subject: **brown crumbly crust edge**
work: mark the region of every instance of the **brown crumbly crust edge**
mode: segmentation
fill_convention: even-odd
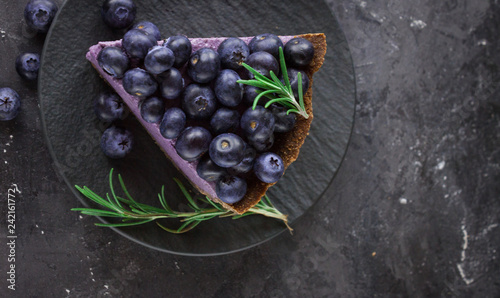
[[[298,158],[300,149],[309,133],[310,126],[313,119],[312,96],[313,74],[319,70],[323,63],[327,48],[326,41],[326,36],[322,33],[317,33],[313,34],[306,34],[294,36],[307,39],[314,45],[314,57],[309,67],[305,70],[310,81],[308,90],[304,95],[304,105],[309,116],[308,120],[298,115],[296,124],[293,130],[287,133],[276,135],[275,143],[271,151],[276,152],[283,160],[285,169]],[[259,202],[266,192],[274,183],[271,184],[262,182],[254,176],[247,181],[248,186],[246,196],[240,201],[232,205],[222,204],[226,208],[241,214],[247,211]]]

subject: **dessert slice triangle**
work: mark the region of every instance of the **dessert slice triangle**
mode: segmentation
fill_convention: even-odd
[[[199,160],[189,161],[182,158],[176,150],[176,139],[166,139],[160,131],[160,123],[150,123],[142,118],[140,106],[141,102],[145,98],[130,94],[125,90],[122,78],[117,78],[101,67],[98,61],[98,54],[107,47],[123,48],[122,40],[115,41],[104,41],[90,47],[86,57],[102,77],[116,92],[123,100],[133,114],[179,171],[189,180],[196,189],[212,200],[220,204],[225,208],[241,214],[247,211],[258,202],[265,194],[269,187],[275,183],[266,183],[252,174],[245,174],[247,186],[243,198],[234,203],[227,203],[220,199],[216,192],[216,182],[203,180],[197,173],[197,167]],[[307,76],[309,83],[307,90],[303,90],[303,105],[309,117],[307,119],[297,114],[295,125],[289,132],[274,133],[274,143],[268,151],[275,153],[282,158],[284,169],[297,159],[300,149],[308,134],[313,117],[312,100],[312,92],[313,74],[318,71],[323,63],[326,50],[326,39],[323,33],[305,34],[291,36],[278,36],[284,45],[294,38],[299,37],[309,41],[314,48],[313,58],[307,65],[300,68]],[[222,37],[213,37],[211,38],[189,38],[193,53],[202,48],[210,48],[216,52],[220,44],[228,38]],[[194,82],[187,72],[187,65],[179,67],[184,80],[184,88]],[[249,44],[254,37],[239,37],[244,43]],[[140,61],[136,66],[144,68]],[[164,41],[158,41],[158,45],[163,45]],[[131,59],[132,63],[136,63],[135,59]]]

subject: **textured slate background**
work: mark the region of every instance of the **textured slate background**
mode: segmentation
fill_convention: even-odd
[[[190,296],[223,297],[229,296],[260,297],[355,297],[500,296],[499,246],[500,242],[500,171],[499,130],[500,106],[499,71],[500,59],[498,39],[500,5],[495,1],[478,0],[411,1],[328,1],[344,30],[353,55],[358,91],[355,129],[346,159],[327,194],[297,225],[293,236],[285,234],[256,248],[227,256],[198,258],[174,256],[153,251],[131,242],[109,230],[93,227],[94,219],[66,211],[75,206],[75,198],[56,174],[42,134],[36,95],[36,85],[21,82],[12,66],[18,51],[41,50],[44,38],[27,30],[22,19],[23,1],[0,0],[0,85],[14,87],[23,98],[23,110],[14,122],[0,123],[0,238],[6,243],[6,210],[7,189],[16,182],[22,193],[17,198],[17,297],[85,297]],[[0,249],[0,295],[13,294],[6,287],[7,248]]]

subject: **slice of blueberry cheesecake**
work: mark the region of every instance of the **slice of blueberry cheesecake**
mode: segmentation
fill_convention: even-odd
[[[270,186],[277,182],[291,163],[297,159],[301,147],[308,133],[313,118],[312,99],[313,74],[318,71],[323,63],[326,50],[326,39],[324,34],[304,34],[292,36],[278,36],[268,33],[250,37],[231,37],[189,38],[182,36],[173,36],[160,40],[146,29],[136,28],[128,31],[121,40],[100,42],[90,47],[86,57],[103,78],[115,91],[169,159],[201,193],[228,209],[240,214],[246,212],[262,198]]]

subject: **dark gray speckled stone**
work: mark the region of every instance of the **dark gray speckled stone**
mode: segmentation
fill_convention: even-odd
[[[78,202],[63,180],[59,177],[43,138],[35,86],[23,83],[14,71],[13,63],[17,50],[41,50],[43,37],[28,32],[22,22],[23,1],[0,0],[0,6],[7,11],[0,20],[0,84],[14,87],[23,98],[23,109],[14,122],[0,124],[0,238],[5,239],[5,204],[7,189],[16,182],[22,192],[17,199],[18,230],[17,293],[6,290],[6,278],[0,279],[0,296],[29,297],[127,297],[192,296],[219,297],[236,296],[257,297],[498,297],[500,293],[500,211],[499,200],[500,154],[500,118],[499,35],[500,6],[497,2],[484,0],[398,1],[327,0],[345,33],[353,57],[358,91],[355,126],[346,157],[333,182],[321,200],[297,222],[293,236],[286,233],[268,242],[243,252],[217,257],[181,257],[155,251],[134,243],[112,231],[93,226],[95,219],[68,212]],[[226,1],[235,11],[248,1]],[[0,268],[6,268],[5,249],[0,254]],[[184,16],[171,14],[176,23]],[[178,31],[174,23],[170,31]]]

